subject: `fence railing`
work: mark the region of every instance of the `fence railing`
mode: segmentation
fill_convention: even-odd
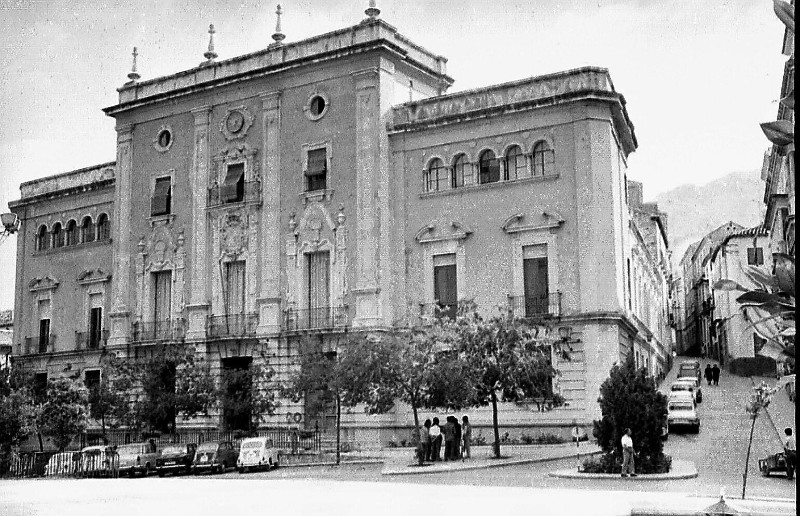
[[[76,350],[88,350],[104,348],[106,346],[109,334],[108,330],[101,330],[103,331],[89,332],[76,332]]]
[[[47,353],[54,351],[54,347],[56,338],[55,334],[48,334],[46,335],[42,335],[30,337],[25,337],[23,345],[23,354]]]
[[[93,450],[83,453],[78,451],[60,452],[45,452],[23,453],[15,455],[11,458],[9,470],[4,475],[12,477],[24,477],[54,476],[84,478],[118,477],[119,459],[117,453],[110,450],[105,451]]]
[[[137,322],[133,323],[132,328],[132,338],[133,342],[157,341],[182,341],[185,336],[185,327],[183,319],[174,319],[172,320]]]
[[[208,336],[212,338],[239,337],[248,337],[255,336],[258,323],[258,313],[250,313],[248,314],[232,314],[216,316],[208,316],[207,320]]]
[[[553,292],[545,296],[509,296],[509,309],[512,314],[517,317],[533,318],[546,317],[557,317],[561,316],[561,292]]]
[[[339,329],[349,327],[350,323],[350,319],[348,307],[346,306],[333,306],[305,309],[287,309],[284,318],[284,331],[317,330]]]
[[[208,189],[208,207],[212,207],[239,202],[256,203],[261,203],[261,181],[245,181],[243,191],[234,193],[237,195],[226,198],[221,185],[214,185]]]

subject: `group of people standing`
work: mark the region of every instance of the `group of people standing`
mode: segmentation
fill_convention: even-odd
[[[708,363],[704,371],[704,378],[706,379],[709,386],[713,385],[717,386],[719,385],[720,369],[715,363],[713,367]]]
[[[470,448],[472,433],[472,428],[468,416],[464,415],[461,424],[455,416],[447,416],[445,425],[441,425],[438,417],[426,420],[421,430],[420,437],[422,460],[432,462],[442,460],[441,451],[444,443],[444,455],[443,460],[447,461],[471,457]]]

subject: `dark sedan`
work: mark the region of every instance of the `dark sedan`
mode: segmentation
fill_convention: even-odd
[[[162,449],[161,454],[157,457],[156,464],[157,473],[161,477],[169,473],[190,473],[196,449],[196,444],[174,444],[166,446]]]
[[[236,466],[239,451],[231,441],[211,441],[199,445],[197,449],[192,467],[193,473],[199,473],[207,471],[212,472],[223,472],[228,468]]]

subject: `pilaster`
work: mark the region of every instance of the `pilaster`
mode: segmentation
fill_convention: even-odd
[[[258,300],[259,322],[257,330],[258,335],[277,335],[281,330],[280,256],[281,252],[280,229],[280,91],[274,91],[261,94],[262,106],[262,160],[262,188],[264,200],[261,211],[261,248],[260,265],[261,281]]]
[[[129,336],[130,330],[130,301],[129,297],[131,282],[131,185],[132,163],[132,141],[133,125],[117,125],[117,135],[116,173],[114,203],[114,215],[112,223],[114,238],[112,248],[113,255],[112,308],[109,315],[111,323],[111,333],[108,345],[125,344]]]
[[[208,239],[208,225],[206,213],[209,180],[208,179],[210,159],[209,139],[210,107],[206,106],[192,110],[194,121],[194,145],[192,165],[189,175],[189,183],[191,187],[191,245],[190,250],[191,262],[189,303],[187,304],[188,330],[186,335],[187,339],[201,339],[205,337],[206,319],[209,307],[208,284],[208,262],[209,258]]]

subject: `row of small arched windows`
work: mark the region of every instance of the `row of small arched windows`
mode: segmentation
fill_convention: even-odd
[[[110,222],[107,214],[101,213],[95,223],[90,216],[84,217],[79,226],[73,218],[64,226],[57,221],[49,231],[47,225],[42,225],[38,228],[36,236],[36,250],[39,251],[70,246],[97,241],[108,240],[110,236]]]
[[[456,155],[450,166],[445,165],[441,158],[435,158],[430,161],[423,174],[424,192],[433,192],[464,187],[477,184],[486,184],[502,181],[511,181],[531,177],[536,177],[554,174],[554,151],[547,141],[542,140],[535,144],[530,154],[525,154],[519,145],[512,145],[507,150],[505,156],[498,158],[492,150],[488,149],[483,151],[479,154],[477,163],[469,162],[467,157],[464,153]]]

